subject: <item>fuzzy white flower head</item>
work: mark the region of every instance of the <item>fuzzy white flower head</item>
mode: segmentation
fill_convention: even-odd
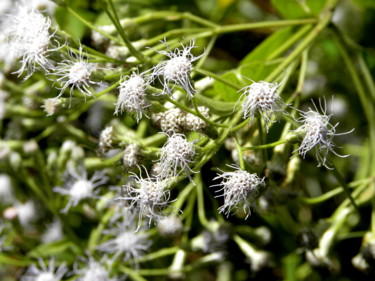
[[[161,178],[166,178],[172,173],[173,176],[178,176],[181,171],[185,171],[190,180],[192,181],[190,173],[193,172],[189,166],[190,163],[193,163],[193,158],[195,154],[194,143],[192,142],[188,142],[183,134],[174,134],[171,136],[169,136],[167,141],[161,150],[161,154],[159,162],[160,164],[159,170],[160,172],[158,176]]]
[[[109,271],[103,266],[103,262],[99,262],[94,259],[94,258],[90,256],[87,260],[85,259],[84,261],[86,265],[87,266],[82,269],[76,270],[74,272],[75,274],[79,274],[81,276],[76,280],[79,281],[114,281],[118,279],[111,279],[109,275]],[[105,255],[102,260],[106,260],[106,256]]]
[[[324,98],[324,106],[320,99],[319,101],[320,109],[322,113],[321,115],[317,107],[313,102],[315,110],[310,108],[306,113],[301,111],[301,117],[296,121],[302,122],[302,126],[293,132],[302,132],[304,135],[303,139],[298,149],[298,152],[304,159],[307,152],[314,149],[316,157],[318,161],[318,167],[322,165],[329,169],[331,169],[327,160],[328,153],[331,152],[337,156],[342,157],[347,157],[350,155],[340,155],[334,151],[334,147],[336,147],[333,142],[333,137],[346,134],[353,132],[352,131],[341,133],[336,133],[336,128],[339,123],[332,125],[330,123],[331,114],[327,114],[326,107],[326,103]]]
[[[15,14],[9,16],[12,23],[5,31],[9,38],[10,50],[14,53],[14,57],[21,58],[21,68],[15,72],[20,75],[26,70],[28,71],[28,75],[26,78],[32,74],[39,66],[46,70],[53,67],[48,57],[51,53],[60,47],[51,48],[51,40],[54,36],[54,33],[50,34],[49,30],[51,26],[51,20],[48,18],[43,16],[39,11],[32,9],[31,10],[24,6],[20,6]]]
[[[142,217],[147,217],[149,220],[149,225],[153,219],[158,218],[162,215],[162,211],[169,205],[170,201],[170,191],[166,189],[168,184],[167,180],[161,180],[156,177],[150,177],[147,173],[147,178],[143,178],[133,173],[132,173],[134,181],[130,181],[125,187],[126,196],[119,197],[116,199],[121,200],[130,201],[130,208],[135,207],[139,212],[139,224],[141,221]]]
[[[269,123],[272,122],[272,116],[277,113],[284,112],[283,108],[285,105],[283,101],[279,95],[277,91],[279,84],[275,83],[270,83],[262,81],[258,82],[254,82],[249,86],[244,87],[239,91],[243,91],[243,95],[241,97],[245,95],[244,101],[242,102],[243,118],[246,119],[250,117],[250,123],[258,113],[260,115],[264,118],[267,129]]]
[[[59,267],[55,268],[55,264],[54,259],[50,259],[48,266],[46,266],[42,259],[39,259],[39,268],[35,265],[31,265],[28,269],[26,273],[21,279],[21,281],[60,281],[64,275],[67,271],[65,264],[61,264]]]
[[[75,206],[81,201],[88,198],[96,198],[99,191],[97,188],[107,182],[108,178],[104,175],[105,171],[96,171],[90,180],[87,179],[87,173],[85,169],[81,169],[80,174],[72,168],[68,172],[70,179],[65,182],[64,187],[56,187],[52,190],[63,195],[66,195],[70,197],[68,202],[66,206],[62,211],[63,213],[67,213],[71,206]]]
[[[60,77],[55,80],[60,82],[62,86],[58,97],[62,96],[66,88],[70,86],[70,96],[72,96],[73,91],[75,88],[79,90],[84,96],[84,97],[89,96],[94,97],[89,88],[92,86],[101,84],[100,82],[96,82],[91,80],[92,72],[99,69],[96,63],[90,63],[83,53],[82,46],[80,46],[78,54],[71,50],[70,50],[69,54],[69,58],[65,58],[61,63],[60,61],[50,74]]]
[[[196,57],[191,54],[191,49],[196,48],[195,43],[195,39],[190,39],[190,44],[185,46],[181,43],[182,49],[175,49],[174,51],[170,50],[166,42],[166,38],[164,41],[161,41],[166,47],[168,51],[156,51],[159,53],[169,57],[169,60],[161,62],[153,68],[153,72],[152,74],[153,78],[158,77],[164,88],[162,92],[171,95],[173,90],[176,85],[181,86],[187,93],[189,98],[192,98],[195,92],[195,90],[191,82],[190,78],[190,74],[193,69],[192,62],[193,62],[201,58],[204,54],[204,53]],[[169,84],[173,84],[172,88]]]
[[[133,73],[130,77],[126,77],[127,79],[120,84],[119,89],[119,93],[118,101],[116,105],[115,113],[116,115],[123,112],[125,110],[136,114],[136,118],[138,122],[142,117],[146,108],[150,106],[146,96],[146,91],[149,84],[148,80],[144,78],[142,74]]]
[[[222,179],[222,183],[212,186],[219,186],[223,187],[215,192],[219,192],[223,191],[223,195],[219,195],[216,197],[224,197],[224,205],[218,209],[220,213],[224,213],[228,217],[232,210],[237,210],[242,204],[243,210],[246,215],[246,220],[251,213],[250,205],[254,204],[255,197],[258,193],[258,188],[265,185],[264,178],[258,177],[255,173],[251,174],[245,171],[234,165],[227,165],[237,170],[233,172],[224,172],[220,175],[214,178],[213,180]]]
[[[122,256],[122,261],[127,261],[139,258],[147,251],[150,246],[152,242],[151,241],[146,233],[137,231],[136,226],[135,218],[133,214],[128,211],[126,217],[124,216],[123,220],[119,221],[113,226],[108,230],[103,231],[104,234],[113,236],[113,238],[109,240],[98,246],[97,250],[110,254],[114,254],[111,260],[113,261]]]

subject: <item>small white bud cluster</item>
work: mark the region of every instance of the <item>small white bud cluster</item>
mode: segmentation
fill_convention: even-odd
[[[171,136],[169,136],[167,141],[161,150],[161,154],[159,162],[160,164],[160,172],[157,177],[163,178],[167,178],[172,172],[173,176],[178,176],[181,171],[185,171],[190,180],[192,181],[190,174],[192,171],[189,166],[190,163],[193,163],[193,158],[196,153],[195,152],[194,146],[193,142],[188,142],[183,134],[174,134]]]
[[[59,266],[56,269],[54,259],[50,259],[48,266],[44,263],[42,259],[39,259],[39,268],[35,265],[31,265],[26,272],[26,273],[23,277],[22,275],[21,281],[60,281],[67,271],[67,269],[64,263]]]
[[[149,84],[149,81],[142,76],[142,74],[137,74],[133,73],[133,74],[120,84],[119,89],[120,95],[119,93],[118,101],[116,105],[115,114],[122,113],[124,110],[135,113],[138,122],[142,117],[146,108],[150,106],[150,104],[147,99],[146,95],[146,91]]]
[[[127,168],[131,168],[136,166],[139,164],[141,156],[140,153],[140,148],[138,144],[134,143],[127,146],[124,152],[122,160],[123,160],[123,165]]]
[[[112,145],[114,141],[114,130],[113,126],[107,126],[100,134],[98,148],[100,154],[103,154],[113,147],[112,146]]]
[[[298,149],[298,153],[304,158],[305,158],[307,152],[313,149],[315,150],[315,154],[318,161],[318,167],[322,165],[329,169],[331,169],[327,160],[328,153],[331,152],[337,156],[342,157],[346,157],[350,155],[341,155],[335,152],[333,148],[336,147],[333,142],[333,137],[346,134],[353,132],[351,131],[339,134],[335,132],[338,124],[332,125],[330,123],[330,119],[333,114],[327,115],[325,106],[323,107],[320,100],[320,108],[323,114],[320,114],[318,109],[314,103],[315,111],[310,108],[308,112],[301,112],[301,117],[296,121],[302,122],[302,126],[293,132],[300,132],[304,134],[303,139]]]
[[[85,199],[92,198],[96,198],[99,191],[97,188],[107,182],[108,178],[104,176],[105,172],[103,171],[95,172],[90,180],[87,179],[87,174],[86,170],[82,169],[81,176],[74,168],[70,169],[68,174],[71,178],[65,182],[64,187],[55,187],[52,191],[65,195],[70,196],[69,200],[66,206],[62,211],[63,213],[67,213],[70,208],[75,206],[81,201]]]
[[[196,47],[194,38],[190,41],[190,45],[185,46],[181,44],[183,49],[176,49],[173,51],[170,50],[165,40],[161,42],[167,47],[168,52],[164,51],[156,51],[159,53],[169,57],[169,60],[161,62],[153,68],[152,78],[158,77],[159,81],[164,85],[163,93],[171,95],[173,90],[176,85],[181,86],[187,93],[189,98],[193,97],[195,90],[190,80],[190,73],[193,69],[192,62],[197,60],[204,55],[204,53],[197,57],[196,57],[191,54],[191,50]],[[174,84],[171,88],[169,84]]]
[[[166,237],[178,237],[182,234],[183,230],[183,226],[182,222],[180,218],[174,215],[169,215],[158,220],[157,224],[157,228],[161,236]]]
[[[241,89],[246,96],[242,104],[243,114],[244,119],[249,118],[251,123],[256,114],[260,115],[264,118],[267,129],[269,123],[272,122],[271,117],[276,113],[284,112],[283,108],[285,105],[281,98],[277,92],[278,84],[276,83],[270,83],[262,81],[258,82],[255,82],[249,86],[247,86]]]
[[[207,126],[206,122],[199,117],[193,114],[184,111],[178,108],[173,108],[164,112],[155,114],[152,116],[155,124],[160,126],[161,130],[166,133],[170,133],[187,132],[192,131],[194,132],[201,131]],[[198,107],[198,109],[203,116],[207,118],[209,117],[209,108],[202,106]]]
[[[243,170],[236,166],[228,166],[237,170],[233,172],[226,172],[214,178],[214,180],[218,179],[222,179],[222,183],[212,186],[221,186],[222,188],[216,192],[223,191],[223,194],[216,197],[224,197],[224,205],[218,209],[220,213],[224,213],[228,216],[233,209],[238,209],[241,204],[243,205],[243,210],[246,215],[246,219],[251,213],[251,209],[250,208],[253,203],[258,192],[258,187],[265,185],[264,178],[259,178],[255,173],[251,174]]]

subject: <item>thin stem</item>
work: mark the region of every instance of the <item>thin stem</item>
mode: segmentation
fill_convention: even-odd
[[[331,19],[332,15],[332,11],[338,0],[331,0],[326,6],[326,7],[322,13],[322,16],[317,24],[313,29],[304,39],[290,54],[272,73],[268,75],[265,81],[272,81],[291,63],[298,58],[301,53],[307,48],[320,33],[329,23]]]
[[[204,204],[203,187],[203,183],[201,178],[201,174],[199,173],[200,174],[196,174],[194,178],[194,182],[196,183],[197,192],[198,208],[198,217],[201,224],[206,228],[210,227],[209,226],[209,223],[206,217],[205,212]]]
[[[301,201],[307,204],[318,204],[330,199],[335,196],[343,192],[344,191],[342,186],[335,188],[319,196],[312,198],[302,197],[298,199],[301,200]],[[350,188],[354,188],[360,185],[365,184],[370,182],[371,180],[369,177],[368,179],[364,179],[356,181],[354,181],[346,185]]]
[[[257,119],[258,130],[259,132],[259,137],[261,145],[263,145],[266,141],[266,135],[264,133],[262,124],[262,120],[259,116]],[[263,156],[265,164],[268,158],[268,154],[267,149],[263,149],[262,152]]]
[[[260,150],[274,147],[281,144],[286,143],[286,140],[282,139],[272,143],[256,146],[247,147],[243,147],[240,149],[245,150]]]
[[[240,168],[243,170],[245,170],[245,162],[244,162],[242,150],[240,145],[237,139],[237,137],[234,138],[235,142],[236,148],[238,152],[238,155],[240,164]]]
[[[213,73],[209,71],[201,69],[202,68],[195,68],[195,70],[214,79],[223,83],[237,90],[243,89],[242,88],[242,87],[237,85],[237,84],[232,83],[232,82],[225,79],[220,76]]]
[[[123,40],[129,50],[138,60],[147,64],[151,63],[150,62],[145,56],[134,47],[132,43],[129,39],[121,25],[115,8],[112,0],[102,0],[102,2],[106,2],[107,3],[103,3],[104,9],[111,20],[115,26],[119,34]],[[106,5],[108,2],[109,6],[109,7]],[[108,9],[110,7],[111,11]]]
[[[352,196],[348,186],[345,181],[345,180],[339,172],[333,163],[333,161],[330,161],[333,168],[332,172],[335,177],[337,180],[341,185],[345,193],[349,199],[351,203],[359,214],[361,214],[360,213],[359,209]]]
[[[317,22],[318,21],[314,18],[310,19],[305,19],[274,21],[269,21],[253,23],[237,24],[233,25],[229,25],[216,27],[215,34],[221,34],[241,31],[246,30],[256,29],[269,28],[280,27],[298,25],[312,24]]]
[[[126,45],[123,42],[114,37],[109,34],[98,28],[92,23],[86,20],[72,9],[68,5],[66,9],[80,21],[90,29],[91,29],[97,32],[115,42],[122,45]]]

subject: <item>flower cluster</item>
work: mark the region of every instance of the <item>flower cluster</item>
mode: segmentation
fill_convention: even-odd
[[[186,112],[178,108],[173,108],[161,113],[153,114],[152,118],[155,124],[159,126],[163,132],[170,134],[184,132],[201,132],[207,125],[205,121],[199,117],[191,113]],[[209,110],[206,106],[201,106],[197,108],[204,118],[209,118]]]
[[[225,213],[228,217],[233,209],[238,209],[240,204],[243,206],[243,210],[246,215],[246,219],[251,213],[251,206],[255,201],[255,197],[259,191],[259,187],[265,186],[264,179],[260,178],[255,174],[251,174],[235,166],[228,166],[237,170],[233,172],[222,172],[224,173],[218,176],[213,180],[222,179],[222,183],[212,186],[219,186],[222,188],[217,191],[218,192],[224,191],[222,195],[218,195],[217,197],[224,197],[224,204],[219,209],[219,213]]]
[[[132,173],[134,181],[130,181],[125,187],[126,196],[116,198],[119,200],[130,201],[130,207],[135,207],[139,212],[140,219],[145,216],[149,218],[149,225],[153,219],[157,218],[162,215],[162,211],[169,205],[170,201],[170,192],[167,188],[168,182],[167,180],[161,180],[156,177],[151,177],[143,178],[133,173]]]
[[[295,132],[301,133],[303,135],[303,139],[298,149],[299,154],[305,158],[307,152],[314,149],[316,157],[318,161],[318,166],[324,166],[330,169],[330,164],[327,159],[329,151],[337,156],[342,157],[346,157],[350,155],[341,155],[334,151],[335,146],[332,139],[336,136],[347,134],[352,132],[353,130],[348,132],[342,133],[336,133],[336,128],[338,123],[334,125],[330,124],[330,120],[333,114],[327,114],[326,107],[322,105],[320,100],[320,108],[323,114],[320,114],[318,109],[314,103],[315,110],[309,108],[308,112],[301,112],[301,117],[297,121],[303,123]]]
[[[48,281],[60,281],[67,271],[65,264],[62,264],[56,268],[55,267],[55,263],[53,259],[50,260],[48,265],[47,267],[41,258],[39,261],[39,268],[35,265],[30,266],[27,271],[25,275],[22,277],[21,281],[41,281],[39,280]]]
[[[194,143],[187,141],[184,135],[175,133],[171,136],[169,136],[167,141],[161,150],[161,155],[159,161],[159,172],[158,177],[163,178],[168,178],[171,174],[175,177],[179,175],[181,171],[185,171],[188,177],[192,180],[190,174],[192,172],[193,172],[189,166],[189,164],[193,163],[193,158],[195,155]]]
[[[8,35],[10,44],[10,50],[14,52],[14,56],[21,59],[21,68],[15,72],[20,75],[27,69],[29,77],[37,68],[39,66],[46,70],[52,68],[52,63],[48,58],[51,52],[55,51],[56,48],[51,47],[51,40],[54,36],[54,33],[50,34],[49,30],[51,27],[51,20],[48,18],[43,16],[39,11],[32,9],[31,10],[24,6],[19,6],[17,13],[10,15],[11,23],[6,31]]]
[[[90,198],[94,198],[98,195],[99,191],[97,188],[107,182],[108,178],[105,175],[105,171],[96,172],[89,181],[87,178],[87,172],[84,170],[82,170],[80,175],[75,169],[70,169],[69,173],[70,179],[65,183],[64,187],[55,187],[54,191],[63,195],[70,196],[68,203],[62,211],[63,213],[67,213],[72,206],[76,206],[82,200]]]
[[[144,113],[145,109],[151,106],[147,99],[146,94],[147,87],[149,83],[146,78],[142,77],[142,74],[136,74],[134,73],[119,85],[119,93],[118,101],[116,105],[115,114],[119,114],[121,112],[126,111],[135,113],[137,121],[139,121]]]
[[[175,49],[174,51],[170,50],[166,42],[167,41],[162,41],[167,48],[168,52],[164,51],[156,51],[159,53],[169,57],[169,60],[161,62],[153,68],[152,78],[158,78],[164,88],[162,92],[171,95],[173,90],[175,86],[179,86],[183,88],[187,93],[189,98],[192,98],[194,96],[195,90],[190,80],[190,74],[193,69],[192,63],[202,57],[204,53],[196,57],[191,53],[192,49],[196,47],[194,38],[192,39],[189,45],[185,46],[182,44],[182,49]],[[173,84],[172,88],[169,84]]]
[[[250,85],[243,88],[241,90],[246,97],[242,103],[243,117],[245,119],[250,118],[251,123],[254,117],[258,114],[263,117],[267,128],[269,123],[272,122],[272,116],[278,113],[286,112],[282,109],[286,106],[283,101],[279,95],[277,91],[279,85],[276,83],[270,83],[262,81],[259,82],[255,82]]]
[[[127,212],[123,212],[123,220],[119,220],[109,229],[104,231],[103,234],[108,235],[114,237],[103,243],[98,246],[98,250],[105,253],[114,254],[111,261],[114,261],[121,256],[123,261],[127,261],[139,258],[147,251],[151,244],[151,242],[147,234],[141,231],[137,231],[135,219],[134,215],[130,212],[125,211]]]

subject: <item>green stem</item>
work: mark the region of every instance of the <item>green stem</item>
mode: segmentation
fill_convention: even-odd
[[[254,29],[271,28],[288,26],[299,25],[312,24],[317,22],[317,20],[313,18],[311,19],[303,19],[275,21],[269,21],[253,23],[238,24],[232,25],[220,26],[216,27],[216,30],[213,30],[214,34],[221,34],[241,31]]]
[[[200,172],[199,174],[196,174],[194,178],[194,182],[196,183],[197,192],[198,208],[198,217],[200,222],[205,228],[209,228],[209,223],[206,217],[205,212],[204,201],[203,188],[203,184]]]
[[[290,54],[272,73],[268,75],[265,81],[272,81],[291,63],[300,56],[300,55],[313,41],[320,33],[330,22],[332,15],[332,11],[338,0],[330,0],[327,4],[319,20],[319,21],[313,29],[304,39]]]
[[[237,84],[232,83],[232,82],[225,79],[220,76],[213,73],[209,71],[201,69],[202,68],[195,68],[195,70],[218,81],[223,83],[237,90],[243,89],[242,88],[242,87],[237,85]]]
[[[69,12],[70,13],[73,15],[80,21],[90,29],[91,29],[110,39],[115,42],[122,45],[126,45],[123,42],[114,37],[98,28],[92,23],[86,20],[72,9],[68,5],[67,9]]]
[[[103,3],[104,8],[107,14],[115,26],[119,34],[129,50],[140,62],[143,62],[150,65],[150,61],[140,52],[134,47],[132,43],[129,39],[121,25],[115,8],[112,0],[101,0],[106,2],[107,3]],[[105,4],[108,3],[110,8],[110,10],[109,10],[107,5]]]
[[[279,140],[277,141],[272,143],[256,146],[246,147],[242,147],[242,150],[260,150],[274,147],[281,144],[286,143],[286,140]]]
[[[238,155],[240,164],[240,168],[243,170],[245,170],[245,162],[244,162],[242,150],[240,145],[237,139],[237,137],[234,138],[235,142],[236,148],[238,152]]]
[[[257,119],[257,122],[259,134],[260,143],[262,146],[265,142],[266,144],[266,135],[264,133],[262,124],[262,120],[259,116]],[[267,149],[263,149],[262,152],[263,156],[264,160],[263,158],[264,163],[266,163],[268,159],[268,154]]]
[[[352,204],[358,213],[359,215],[360,213],[359,209],[352,196],[348,186],[345,180],[339,172],[333,163],[333,161],[330,161],[333,168],[332,172],[335,177],[337,180],[341,185],[346,195],[349,199]]]

